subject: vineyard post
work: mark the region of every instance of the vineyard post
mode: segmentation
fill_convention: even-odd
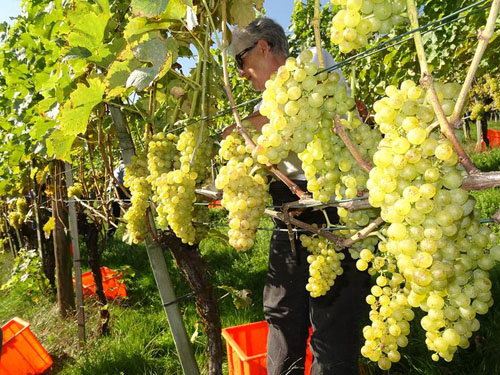
[[[75,284],[76,296],[77,310],[78,332],[78,336],[81,344],[85,343],[85,315],[83,299],[82,276],[81,261],[78,237],[77,216],[76,214],[75,203],[72,199],[68,203],[70,234],[73,251],[73,264],[75,275]],[[65,164],[65,175],[67,188],[73,186],[73,182],[71,166],[67,161]]]
[[[68,316],[75,308],[75,304],[72,279],[72,275],[71,256],[66,234],[67,224],[66,226],[67,218],[63,201],[62,170],[62,161],[54,160],[54,185],[52,203],[52,215],[55,220],[55,227],[53,231],[53,240],[56,266],[57,292],[57,298],[60,316],[64,318]]]
[[[176,298],[163,253],[161,246],[153,238],[152,234],[148,233],[145,239],[146,247],[153,273],[160,295],[161,299],[169,324],[183,370],[185,375],[199,375],[199,371],[189,339],[177,303],[173,303]],[[110,111],[120,146],[122,155],[122,159],[125,165],[129,165],[134,154],[134,147],[126,126],[125,120],[119,108],[113,106],[109,106]],[[151,215],[150,210],[148,210],[147,218],[144,219],[149,221],[151,229],[155,230],[154,222]]]

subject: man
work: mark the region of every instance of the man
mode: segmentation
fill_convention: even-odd
[[[358,325],[359,319],[366,307],[364,299],[368,292],[369,276],[356,270],[354,262],[346,251],[346,258],[342,263],[345,273],[336,279],[335,284],[325,296],[313,299],[305,289],[308,279],[307,249],[301,246],[300,241],[296,241],[297,255],[293,256],[287,231],[275,231],[271,240],[268,273],[264,290],[264,314],[269,326],[267,367],[269,375],[287,375],[303,374],[307,338],[310,326],[312,326],[311,349],[314,359],[311,369],[311,375],[352,375],[358,373],[358,356],[359,350]],[[285,63],[288,53],[288,44],[283,29],[271,19],[261,18],[255,20],[245,28],[233,32],[233,47],[236,61],[240,70],[239,76],[250,81],[255,90],[261,91],[265,90],[265,83],[278,68]],[[296,154],[292,154],[278,166],[282,171],[303,189],[306,189],[306,182],[301,163]],[[278,206],[297,199],[281,181],[270,184],[270,190],[274,205]],[[321,225],[325,222],[324,215],[319,211],[305,210],[297,219],[310,223]],[[269,120],[256,111],[247,118],[258,131]],[[331,208],[327,210],[331,222],[339,221],[336,210]],[[287,228],[282,222],[275,222],[275,229]],[[223,136],[227,135],[235,128],[232,126],[224,131]],[[334,63],[330,55],[326,59],[328,66]]]

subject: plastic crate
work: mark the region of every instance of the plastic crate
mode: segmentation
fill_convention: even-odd
[[[267,351],[267,346],[268,326],[266,321],[257,322],[226,328],[222,330],[222,335],[226,341],[228,363],[229,375],[267,375],[266,361]],[[309,349],[309,339],[308,341],[305,366],[305,375],[309,375],[312,361],[312,355]]]
[[[125,285],[123,281],[123,274],[103,266],[104,267],[100,267],[102,278],[103,288],[106,299],[111,300],[118,298],[123,298],[127,297],[126,289]],[[89,271],[82,274],[82,281],[83,293],[84,297],[96,296],[96,288],[94,278],[91,271]]]
[[[487,132],[488,139],[490,143],[490,147],[500,147],[500,131],[496,130],[488,129]]]
[[[51,367],[53,362],[51,357],[39,342],[31,331],[29,323],[17,317],[15,317],[2,327],[3,337],[3,342],[0,360],[0,375],[34,375],[41,374]]]

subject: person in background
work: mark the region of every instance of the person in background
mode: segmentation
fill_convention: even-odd
[[[291,245],[286,231],[274,231],[270,245],[268,272],[264,289],[264,314],[269,326],[267,364],[269,375],[291,375],[304,374],[306,343],[310,328],[312,325],[311,350],[314,358],[311,370],[311,375],[358,375],[359,337],[359,320],[366,308],[365,297],[368,293],[369,285],[369,275],[358,271],[355,266],[355,262],[346,250],[342,264],[345,273],[337,278],[333,287],[323,297],[311,298],[305,287],[308,281],[307,249],[301,246],[300,241],[295,241],[296,255],[292,254]],[[256,91],[265,90],[265,83],[278,68],[285,63],[288,53],[288,43],[282,27],[269,18],[258,18],[243,29],[233,31],[233,50],[239,70],[239,77],[249,80]],[[291,153],[289,157],[281,162],[278,167],[283,172],[305,191],[307,183],[297,154]],[[270,184],[270,191],[274,205],[278,206],[298,199],[280,180]],[[308,223],[325,224],[323,212],[306,209],[297,218]],[[258,113],[259,104],[255,112],[246,118],[259,132],[268,119]],[[339,222],[335,208],[330,208],[326,210],[332,223]],[[334,64],[333,58],[325,52],[325,65],[330,66]],[[234,124],[224,130],[223,137],[227,136],[234,129]],[[283,222],[275,221],[275,229],[287,228]],[[337,71],[341,77],[346,82],[341,72]],[[316,55],[314,47],[311,51]]]

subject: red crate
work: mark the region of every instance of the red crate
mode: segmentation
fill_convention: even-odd
[[[266,361],[267,353],[267,346],[268,326],[266,321],[257,322],[226,328],[222,330],[222,335],[226,341],[229,375],[267,375]],[[305,375],[309,375],[312,361],[312,355],[309,349],[309,338],[308,340],[305,367]]]
[[[127,297],[126,289],[125,285],[123,281],[123,274],[103,266],[104,267],[100,267],[102,278],[103,288],[105,296],[108,300],[112,300],[118,298],[123,298]],[[91,270],[82,274],[82,281],[83,293],[84,297],[96,296],[96,288],[94,279]]]
[[[3,342],[0,360],[0,374],[5,375],[35,375],[42,374],[51,367],[53,362],[51,357],[39,342],[31,331],[29,323],[17,317],[15,317],[2,327],[3,338]]]

